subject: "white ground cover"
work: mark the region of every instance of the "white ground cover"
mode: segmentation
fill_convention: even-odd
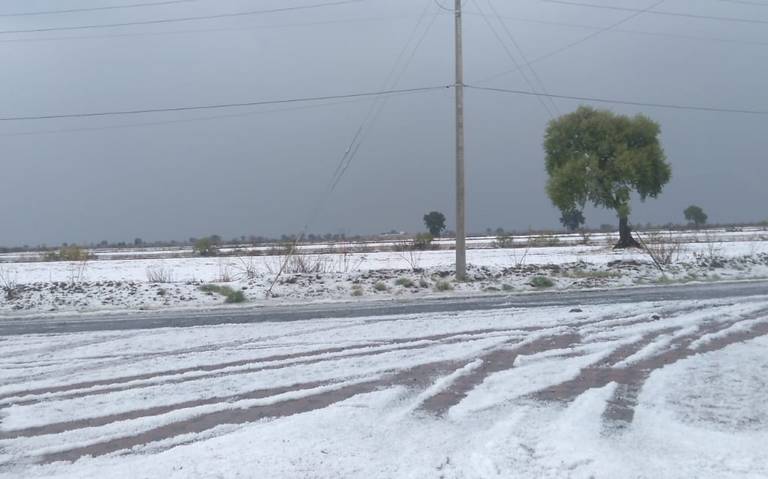
[[[671,264],[660,272],[647,254],[639,250],[615,251],[606,242],[608,237],[592,241],[603,245],[571,245],[579,235],[563,236],[564,246],[496,249],[475,249],[468,252],[470,282],[453,283],[454,254],[451,250],[328,254],[310,254],[299,258],[318,272],[310,273],[289,272],[282,275],[268,298],[267,294],[283,261],[281,256],[251,256],[208,258],[167,258],[116,260],[101,259],[82,263],[58,262],[30,262],[0,263],[0,315],[17,315],[219,307],[225,302],[223,295],[201,292],[200,286],[207,283],[221,284],[243,292],[249,306],[316,301],[346,301],[441,295],[532,291],[531,281],[534,276],[546,276],[552,280],[554,289],[620,287],[645,284],[768,278],[768,244],[762,231],[728,233],[722,232],[696,237],[690,232],[676,235],[693,242],[680,244]],[[160,283],[153,275],[163,277]]]
[[[768,477],[768,354],[768,296],[729,301],[683,301],[589,306],[578,312],[562,307],[380,317],[130,331],[6,337],[0,342],[0,478],[55,478],[367,478],[761,478]],[[155,430],[160,432],[129,447],[52,463],[44,455],[97,446]],[[606,417],[609,408],[631,396],[619,394],[623,386],[640,385],[630,420]],[[211,415],[220,419],[197,432],[162,428],[178,424],[204,424]],[[231,419],[259,408],[268,408],[265,418],[242,422]],[[443,414],[426,406],[447,392],[448,408]],[[605,382],[590,383],[593,368],[612,372]],[[538,394],[582,378],[553,397]],[[345,396],[332,396],[357,385],[363,388]],[[632,374],[649,371],[648,378],[636,383]],[[294,410],[290,404],[304,398],[313,399]]]

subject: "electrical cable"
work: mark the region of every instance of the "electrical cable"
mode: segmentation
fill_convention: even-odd
[[[280,104],[310,102],[350,98],[371,97],[413,92],[419,92],[453,88],[453,85],[443,85],[412,88],[385,90],[344,94],[309,97],[302,97],[281,99],[217,104],[186,106],[163,108],[154,108],[130,110],[121,110],[75,113],[50,114],[33,116],[22,116],[0,117],[0,121],[19,121],[78,118],[131,115],[154,113],[232,108],[237,107],[258,106]]]
[[[465,85],[469,89],[530,96],[545,96],[553,98],[591,102],[617,104],[633,106],[639,106],[680,110],[735,114],[760,115],[768,115],[768,110],[757,110],[702,106],[677,104],[669,103],[646,102],[583,96],[556,94],[547,94],[521,90]]]
[[[562,4],[563,5],[620,11],[633,12],[639,12],[662,16],[670,16],[687,18],[711,20],[729,22],[745,23],[760,24],[768,24],[768,20],[737,17],[728,17],[696,14],[680,12],[673,12],[652,10],[646,11],[634,8],[587,3],[564,0],[540,0],[541,2]]]
[[[540,56],[528,62],[528,66],[534,64],[549,58],[581,44],[615,28],[639,16],[664,3],[665,0],[660,0],[645,9],[635,11],[630,15],[624,18],[575,41],[567,44],[546,54]],[[519,71],[516,69],[505,71],[483,79],[479,80],[478,83],[484,83],[505,75]]]
[[[527,61],[518,44],[508,29],[505,30],[509,36],[521,55],[524,63],[528,64],[536,79],[538,79],[539,87],[537,88],[527,75],[524,66],[520,65],[511,51],[507,46],[503,39],[484,12],[478,0],[474,1],[483,20],[494,35],[514,65],[517,71],[521,74],[528,85],[533,91],[540,90],[546,93],[546,89],[541,80]],[[549,98],[552,108],[548,105],[546,97],[537,97],[538,101],[546,111],[550,118],[557,116],[552,111],[558,111],[553,99]],[[497,19],[506,29],[506,25],[498,18],[498,14],[496,14]],[[493,5],[488,1],[489,7]]]
[[[58,27],[50,27],[30,29],[10,30],[4,30],[0,31],[0,35],[27,33],[36,33],[56,31],[69,31],[78,30],[111,28],[144,25],[151,25],[188,22],[217,19],[280,13],[295,11],[337,6],[362,2],[367,0],[339,0],[335,1],[298,6],[276,8],[210,15],[170,18],[140,21],[103,24],[98,24]]]
[[[10,13],[0,13],[0,17],[12,17],[35,16],[62,14],[78,13],[110,10],[165,6],[175,4],[198,2],[202,0],[167,0],[163,1],[127,4],[106,6],[68,9]]]

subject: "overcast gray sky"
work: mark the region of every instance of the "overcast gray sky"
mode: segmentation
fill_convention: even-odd
[[[228,237],[253,234],[269,236],[299,231],[320,201],[337,164],[375,101],[368,99],[109,117],[0,122],[0,245],[100,241],[178,239],[215,233]],[[325,3],[321,0],[196,0],[164,5],[50,15],[0,16],[1,117],[172,107],[344,94],[382,89],[411,35],[415,39],[401,59],[406,64],[417,41],[423,39],[395,88],[447,85],[453,81],[453,18],[430,0],[375,0],[287,12],[162,24],[26,33],[3,33],[14,30],[93,25],[209,15]],[[768,22],[768,6],[720,0],[666,0],[657,10],[753,20],[749,22],[644,14],[534,64],[526,73],[532,83],[537,75],[549,93],[648,102],[768,110]],[[391,97],[366,132],[349,170],[308,227],[313,232],[375,233],[392,229],[417,231],[427,210],[443,210],[453,226],[453,94],[450,89]],[[661,123],[664,144],[674,176],[659,199],[633,205],[634,223],[682,221],[682,210],[691,203],[702,205],[713,222],[766,220],[768,117],[599,104],[620,113],[644,113]],[[550,116],[537,98],[467,90],[467,153],[468,229],[475,231],[501,226],[510,229],[556,227],[559,215],[544,194],[542,137]],[[491,0],[528,61],[547,55],[634,14],[629,12],[530,0]],[[465,7],[466,83],[530,91],[531,87],[519,72],[482,81],[515,66],[478,11],[478,3],[495,23],[487,0],[469,0]],[[1,14],[141,3],[130,0],[15,0],[3,2]],[[587,0],[592,3],[642,9],[655,4],[654,0]],[[615,221],[611,212],[587,210],[589,225]],[[553,114],[563,114],[578,108],[578,101],[554,99]],[[522,57],[501,25],[493,23],[508,49],[523,63]]]

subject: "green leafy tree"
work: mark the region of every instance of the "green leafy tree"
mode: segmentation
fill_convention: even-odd
[[[629,117],[587,107],[580,107],[577,111],[563,116],[550,122],[545,136],[546,168],[549,175],[547,192],[554,205],[564,212],[582,209],[588,201],[595,206],[615,210],[619,219],[620,238],[616,248],[639,247],[632,235],[628,220],[631,212],[630,198],[632,191],[637,192],[643,201],[649,197],[656,198],[671,178],[671,170],[659,141],[660,128],[658,124],[643,115]]]
[[[445,217],[441,212],[433,211],[423,216],[424,222],[427,229],[432,236],[436,238],[440,237],[441,233],[446,229]]]
[[[204,257],[215,256],[218,254],[218,248],[216,243],[210,236],[205,238],[201,238],[196,240],[193,247],[194,252],[199,255]]]
[[[434,237],[429,233],[420,233],[414,238],[413,245],[413,250],[426,250],[431,248]]]
[[[694,224],[697,228],[706,224],[708,217],[700,206],[692,205],[684,210],[684,216],[687,221]]]
[[[565,227],[570,231],[575,231],[579,229],[585,222],[585,218],[582,211],[577,209],[572,209],[563,211],[560,220],[561,224]]]

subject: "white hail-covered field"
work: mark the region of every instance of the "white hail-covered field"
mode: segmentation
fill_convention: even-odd
[[[6,337],[0,343],[0,477],[15,478],[369,478],[756,478],[768,477],[768,337],[768,299],[762,296],[729,301],[678,301],[592,306],[576,310],[558,307],[244,325]]]
[[[666,233],[661,235],[674,250],[670,264],[660,271],[644,251],[615,251],[610,247],[611,235],[593,235],[590,245],[579,245],[580,235],[549,236],[546,241],[557,239],[560,245],[549,247],[527,247],[531,238],[516,237],[516,248],[490,248],[493,238],[474,238],[471,243],[477,248],[468,252],[470,282],[453,283],[454,254],[451,250],[354,253],[355,245],[335,245],[345,253],[313,254],[330,245],[308,245],[301,256],[295,258],[301,265],[292,262],[276,284],[271,286],[284,259],[279,256],[243,256],[163,258],[166,251],[159,250],[156,258],[145,249],[143,259],[117,259],[109,252],[96,252],[97,259],[86,262],[44,262],[20,261],[16,256],[3,256],[0,267],[0,315],[20,315],[193,308],[221,306],[225,301],[223,295],[201,291],[201,284],[214,283],[242,291],[248,305],[317,301],[343,301],[454,294],[471,294],[532,291],[538,289],[530,284],[535,275],[550,278],[554,289],[570,289],[632,286],[645,284],[768,278],[768,234],[758,228],[740,232],[715,231]]]

